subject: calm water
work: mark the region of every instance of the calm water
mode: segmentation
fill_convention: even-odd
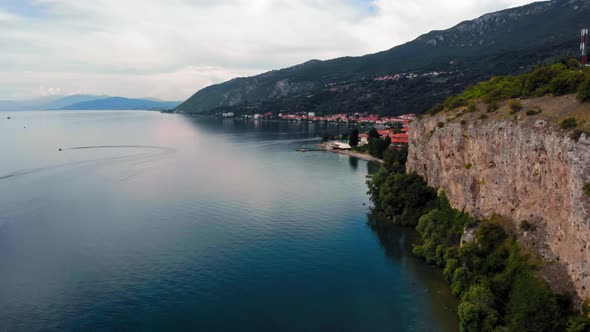
[[[0,331],[75,330],[326,331],[457,331],[456,304],[439,272],[410,255],[413,232],[399,227],[369,227],[365,177],[374,165],[344,156],[321,152],[297,153],[294,148],[319,142],[315,137],[323,128],[298,124],[207,120],[145,112],[21,112],[0,114]]]

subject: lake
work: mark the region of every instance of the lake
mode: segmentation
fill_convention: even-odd
[[[372,222],[365,177],[379,166],[346,156],[324,152],[295,152],[296,148],[317,144],[326,125],[190,118],[184,116],[135,111],[68,112],[0,112],[0,331],[79,330],[122,331],[133,330],[262,331],[458,331],[457,304],[439,270],[429,266],[411,254],[412,243],[417,239],[413,230]],[[329,130],[344,130],[333,126]]]

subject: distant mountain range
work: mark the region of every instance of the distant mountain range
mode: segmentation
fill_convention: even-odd
[[[166,109],[174,108],[179,105],[180,102],[159,101],[150,99],[135,99],[120,97],[110,97],[87,101],[83,101],[60,108],[63,110],[137,110]]]
[[[421,113],[447,97],[463,90],[467,85],[487,79],[491,76],[522,73],[537,65],[553,62],[578,55],[580,29],[590,27],[590,0],[554,0],[534,3],[485,15],[477,19],[463,22],[447,30],[430,32],[412,41],[383,52],[359,57],[346,57],[325,61],[314,60],[289,68],[268,72],[254,77],[238,78],[202,89],[177,107],[177,111],[188,113],[211,113],[229,110],[239,113],[294,111],[314,111],[319,114],[341,112],[362,112],[366,111],[385,114]]]
[[[93,95],[74,95],[70,96],[54,96],[22,101],[0,101],[0,111],[44,110],[140,110],[171,109],[177,107],[181,102],[169,101],[164,101],[148,98],[142,98],[142,99]]]

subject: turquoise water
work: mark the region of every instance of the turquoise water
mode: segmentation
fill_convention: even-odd
[[[0,114],[0,310],[0,331],[68,330],[335,331],[457,331],[456,304],[439,272],[411,255],[412,230],[388,226],[371,227],[365,177],[376,165],[341,155],[319,152],[297,153],[294,148],[318,143],[317,134],[325,130],[320,126],[288,123],[198,119],[147,112],[17,112]]]

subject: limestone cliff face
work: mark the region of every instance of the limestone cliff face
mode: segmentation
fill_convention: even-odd
[[[418,120],[411,124],[408,169],[422,175],[430,185],[446,191],[453,208],[462,209],[480,218],[497,214],[507,217],[514,229],[524,220],[533,225],[534,230],[518,231],[522,242],[527,248],[540,255],[548,262],[543,270],[543,275],[557,291],[574,290],[581,299],[590,297],[590,201],[581,188],[590,181],[590,140],[583,135],[577,143],[560,130],[551,127],[541,120],[516,121],[512,120],[478,120],[462,124],[457,120],[448,123],[445,114]]]

